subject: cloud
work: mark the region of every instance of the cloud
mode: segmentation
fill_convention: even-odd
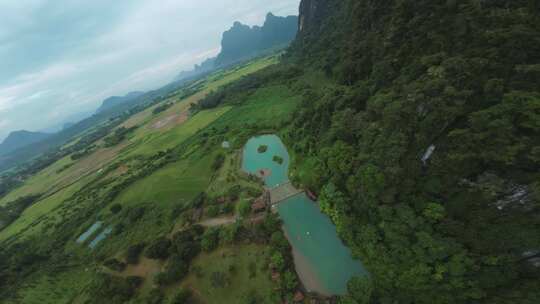
[[[12,130],[19,129],[39,130],[72,116],[77,111],[89,111],[98,107],[102,100],[108,96],[125,94],[133,90],[150,90],[165,84],[181,71],[218,53],[222,33],[236,20],[249,24],[261,24],[267,12],[271,11],[280,15],[297,13],[299,0],[162,0],[158,2],[138,0],[122,1],[96,0],[91,1],[81,0],[22,0],[18,1],[0,1],[0,89],[0,121],[4,122],[0,130],[0,139]]]

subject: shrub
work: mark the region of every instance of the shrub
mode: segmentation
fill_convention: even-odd
[[[205,231],[205,232],[202,237],[201,244],[202,249],[206,251],[211,251],[215,249],[218,245],[219,243],[219,228],[213,227]]]
[[[175,295],[171,302],[171,304],[188,304],[192,296],[192,292],[188,289],[182,289]]]
[[[169,254],[169,249],[171,246],[171,241],[166,238],[162,237],[156,239],[153,243],[149,245],[145,252],[145,256],[151,259],[159,259],[163,260],[168,258]]]
[[[212,217],[214,217],[218,215],[220,210],[218,206],[214,205],[213,205],[209,207],[208,208],[206,212],[207,216]]]
[[[119,204],[115,204],[110,207],[110,211],[114,214],[116,214],[122,210],[122,206]]]
[[[260,153],[264,153],[268,150],[268,146],[266,145],[260,145],[257,150],[259,154]]]
[[[281,165],[284,161],[285,160],[281,157],[276,155],[274,156],[273,157],[273,161]]]
[[[210,277],[210,280],[212,287],[217,288],[223,288],[228,284],[228,280],[226,274],[223,272],[217,271],[219,272],[213,272]]]
[[[238,212],[241,216],[245,218],[245,217],[249,216],[249,215],[251,211],[251,206],[249,202],[247,201],[241,201],[238,205]]]
[[[165,271],[160,273],[155,277],[155,281],[158,285],[163,286],[171,284],[179,281],[185,277],[188,273],[189,268],[187,263],[179,256],[173,256],[170,260]]]
[[[104,274],[99,274],[91,283],[89,287],[90,303],[102,303],[102,299],[107,299],[108,303],[123,303],[129,301],[134,295],[136,287],[132,279],[125,279]]]
[[[137,288],[141,286],[144,280],[144,278],[136,276],[129,276],[127,277],[126,278],[126,282],[133,288]]]
[[[222,167],[225,160],[225,156],[224,155],[220,153],[215,158],[212,165],[212,169],[215,171],[219,170]]]
[[[131,264],[137,264],[139,261],[140,254],[141,254],[145,247],[145,243],[139,243],[141,244],[136,244],[131,246],[127,249],[126,256],[126,263]]]
[[[153,288],[146,297],[146,303],[149,304],[162,304],[165,297],[161,290],[158,288]]]
[[[104,266],[114,271],[120,272],[124,270],[126,268],[126,264],[117,260],[118,259],[113,258],[113,259],[106,260],[104,263]]]

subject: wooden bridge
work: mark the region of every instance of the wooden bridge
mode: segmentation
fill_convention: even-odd
[[[303,191],[295,188],[291,183],[292,182],[287,182],[285,183],[277,186],[273,188],[269,189],[270,195],[270,200],[271,206],[274,206],[289,198],[298,194],[302,193]]]

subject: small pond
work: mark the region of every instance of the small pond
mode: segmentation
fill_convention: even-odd
[[[78,243],[82,243],[86,241],[88,237],[89,237],[92,235],[101,227],[102,223],[101,221],[97,221],[86,231],[82,234],[79,237],[76,241]]]
[[[296,269],[305,287],[310,290],[325,295],[341,295],[346,293],[346,287],[348,280],[354,276],[368,275],[361,262],[353,259],[350,251],[339,238],[335,227],[329,218],[320,211],[317,203],[308,198],[303,192],[281,202],[277,208],[279,214],[284,223],[284,230],[292,246]],[[250,173],[256,174],[262,170],[270,170],[270,175],[263,177],[267,187],[272,188],[288,181],[289,155],[280,138],[274,135],[266,135],[251,138],[243,149],[243,156],[242,169]],[[273,160],[275,154],[283,159],[283,163],[279,164]],[[263,153],[259,153],[258,148],[264,144],[269,148]]]
[[[275,135],[263,135],[250,139],[245,146],[243,152],[242,167],[244,171],[252,174],[259,175],[260,170],[267,170],[271,175],[263,177],[266,185],[269,187],[274,187],[288,180],[289,155],[285,147],[280,138]],[[258,148],[263,145],[267,146],[267,150],[263,153],[259,153]],[[283,161],[281,164],[273,160],[275,156],[281,157]]]

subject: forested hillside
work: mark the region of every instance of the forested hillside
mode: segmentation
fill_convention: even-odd
[[[337,225],[341,235],[362,260],[371,274],[372,286],[359,287],[373,291],[371,301],[378,303],[540,303],[540,208],[540,24],[538,1],[490,1],[428,0],[412,1],[348,0],[302,0],[299,35],[292,48],[288,60],[303,67],[313,66],[338,83],[323,90],[308,86],[292,127],[289,141],[298,155],[303,156],[295,175],[297,182],[320,191],[321,204]],[[368,303],[368,292],[356,298],[359,303]]]
[[[0,180],[0,302],[13,303],[222,303],[452,304],[540,304],[540,7],[538,1],[464,0],[303,0],[300,5],[299,32],[287,52],[222,69],[181,85],[177,83],[144,95],[136,108],[122,109],[120,117],[100,114],[71,128],[87,129],[67,145],[28,164],[22,172]],[[348,280],[348,292],[327,294],[308,291],[298,271],[299,264],[279,218],[270,209],[261,211],[260,206],[268,197],[261,178],[243,171],[243,153],[249,139],[262,134],[276,134],[286,147],[290,187],[304,190],[332,220],[345,244],[370,274]],[[321,232],[311,229],[295,238],[306,240],[313,252],[322,245],[311,240]],[[253,153],[263,154],[270,147],[260,144]],[[279,163],[285,160],[275,153],[271,161]],[[257,169],[263,177],[271,170]]]

